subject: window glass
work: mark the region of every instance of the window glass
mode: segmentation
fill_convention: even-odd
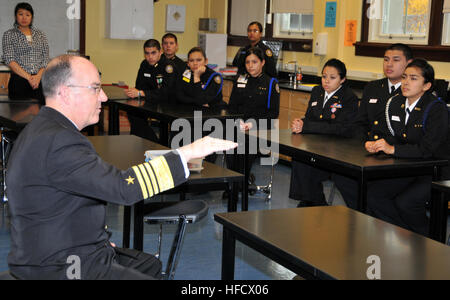
[[[313,15],[302,14],[284,13],[279,14],[275,14],[274,23],[274,37],[300,38],[306,39],[312,38],[313,28]]]

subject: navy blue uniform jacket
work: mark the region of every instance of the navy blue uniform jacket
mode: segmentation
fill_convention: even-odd
[[[59,112],[49,107],[43,107],[40,112],[21,133],[16,141],[8,163],[7,183],[11,217],[11,246],[8,262],[11,272],[21,278],[30,279],[42,278],[46,270],[52,269],[49,274],[64,273],[69,255],[77,255],[81,259],[83,271],[88,268],[91,254],[105,251],[104,257],[110,256],[109,236],[105,229],[106,202],[129,205],[168,189],[185,181],[185,173],[180,157],[174,153],[124,171],[118,169],[103,161],[98,155],[89,140],[81,134],[73,123]]]

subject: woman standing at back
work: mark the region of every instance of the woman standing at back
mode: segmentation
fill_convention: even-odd
[[[15,8],[15,23],[13,28],[5,32],[2,39],[3,51],[2,59],[11,69],[11,77],[8,86],[8,92],[10,99],[21,99],[32,98],[37,99],[44,104],[44,96],[42,91],[41,78],[44,71],[49,61],[49,51],[48,42],[45,34],[33,26],[34,14],[32,6],[27,3],[18,3]]]

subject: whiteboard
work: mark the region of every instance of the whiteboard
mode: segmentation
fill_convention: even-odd
[[[39,29],[45,33],[47,37],[49,45],[50,58],[66,53],[69,50],[75,50],[79,51],[80,30],[80,20],[78,19],[80,7],[80,0],[26,0],[33,7],[34,15],[33,26]],[[12,28],[15,20],[14,15],[14,7],[21,1],[15,0],[0,0],[0,36],[3,37],[4,32]],[[0,51],[2,51],[2,42],[0,38]]]

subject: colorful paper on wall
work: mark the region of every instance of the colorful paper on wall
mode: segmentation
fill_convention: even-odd
[[[335,2],[326,2],[325,17],[325,27],[336,27],[336,22],[337,6],[337,2],[333,1]]]
[[[345,27],[345,35],[344,46],[353,46],[356,42],[357,22],[356,20],[346,20]]]

